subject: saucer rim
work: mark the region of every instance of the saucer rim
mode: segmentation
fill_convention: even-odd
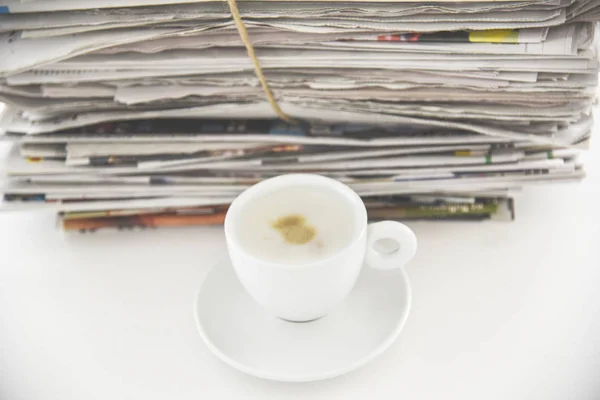
[[[219,268],[220,262],[214,265],[209,271],[202,282],[194,297],[193,311],[195,323],[199,333],[202,339],[214,356],[231,367],[252,376],[268,380],[282,382],[310,382],[331,379],[348,373],[364,366],[372,361],[388,349],[399,336],[406,323],[412,307],[412,288],[404,267],[399,267],[395,270],[400,270],[401,275],[406,285],[405,300],[405,310],[392,332],[371,352],[365,357],[355,362],[344,367],[322,373],[310,375],[301,375],[295,374],[291,375],[274,373],[256,368],[250,367],[234,359],[222,352],[218,346],[214,344],[204,329],[199,316],[199,299],[207,279],[215,268]],[[224,260],[221,262],[231,264],[230,260]],[[372,268],[365,264],[362,268]]]

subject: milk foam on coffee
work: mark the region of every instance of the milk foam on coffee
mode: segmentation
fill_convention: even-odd
[[[300,264],[314,262],[328,257],[336,253],[351,242],[355,235],[356,228],[355,213],[353,207],[344,197],[333,190],[322,189],[308,186],[297,186],[295,187],[278,189],[251,200],[245,207],[237,226],[237,235],[244,249],[254,256],[262,260],[288,264]]]

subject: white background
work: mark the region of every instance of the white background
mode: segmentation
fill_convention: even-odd
[[[69,236],[56,230],[54,215],[42,213],[0,214],[0,400],[49,400],[142,399],[146,400],[253,399],[390,399],[531,400],[600,399],[600,146],[587,156],[589,178],[582,183],[527,189],[518,200],[516,223],[409,223],[419,237],[420,249],[407,269],[413,288],[413,307],[402,335],[389,351],[362,369],[329,381],[304,384],[274,383],[243,375],[212,357],[196,332],[191,310],[194,294],[214,262],[225,255],[223,228],[191,228]]]

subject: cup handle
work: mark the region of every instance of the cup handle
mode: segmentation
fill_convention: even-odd
[[[384,221],[373,223],[368,225],[367,232],[367,244],[365,260],[370,267],[380,270],[389,270],[403,267],[407,263],[412,259],[416,252],[417,248],[417,239],[412,230],[405,225],[401,223],[393,221]],[[397,250],[390,252],[381,252],[376,250],[375,243],[382,239],[390,239],[396,242],[397,246]]]

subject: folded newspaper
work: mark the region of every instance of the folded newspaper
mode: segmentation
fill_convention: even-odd
[[[225,1],[179,0],[0,0],[0,102],[6,105],[0,116],[1,138],[14,144],[2,167],[7,178],[0,210],[55,210],[65,231],[93,232],[97,230],[221,224],[229,202],[250,185],[278,174],[301,172],[324,174],[346,183],[364,198],[370,219],[512,220],[515,216],[512,196],[524,186],[540,183],[578,181],[585,175],[578,153],[588,145],[593,125],[592,112],[598,80],[597,22],[600,18],[600,0],[388,1],[238,1],[238,7],[266,79],[280,108],[294,121],[282,122],[270,104]]]

